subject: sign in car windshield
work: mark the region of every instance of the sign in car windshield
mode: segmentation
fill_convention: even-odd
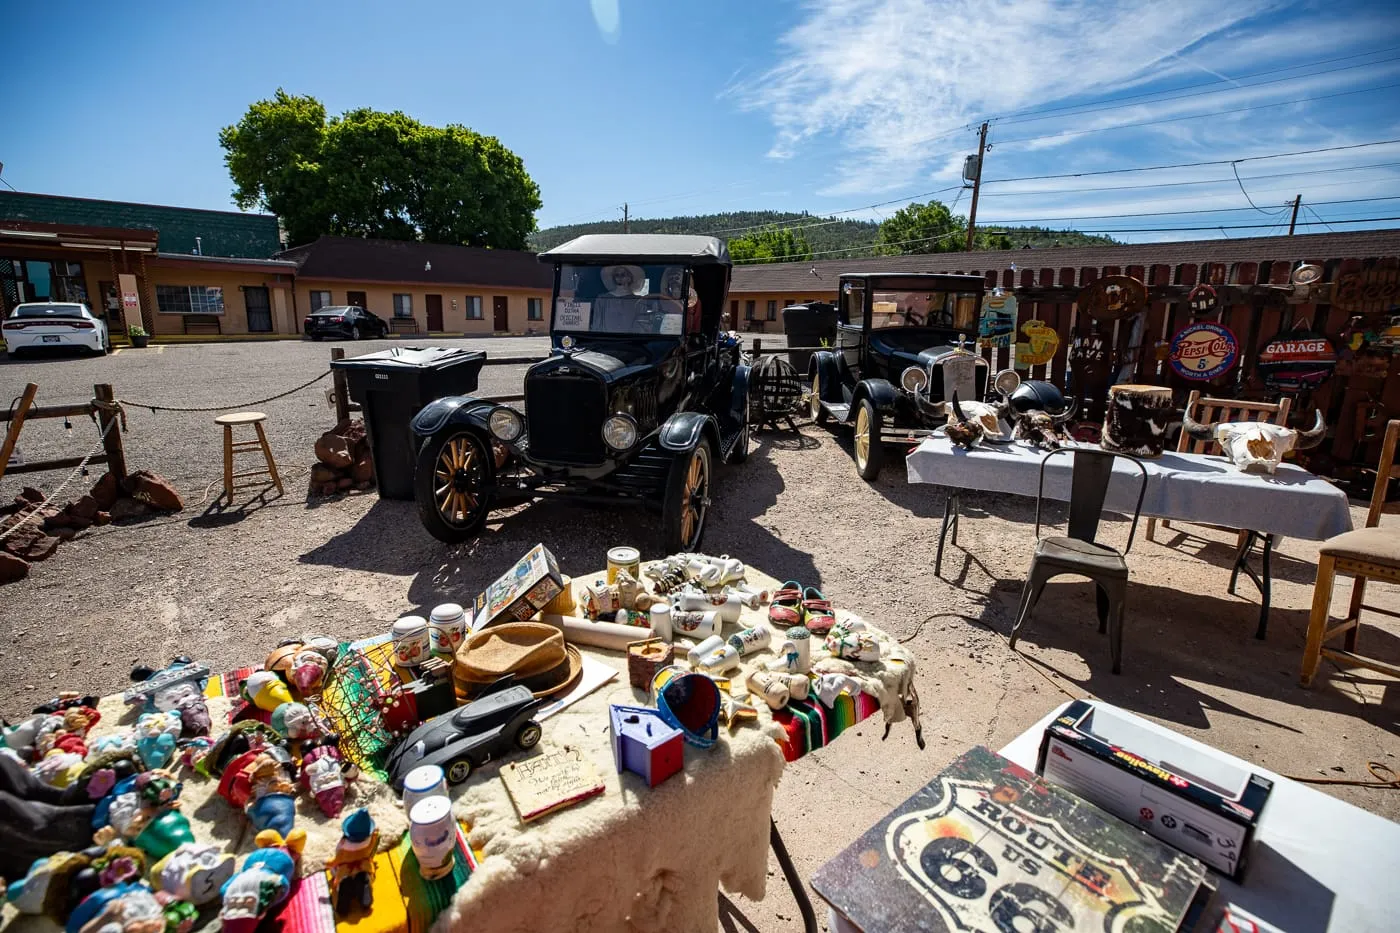
[[[1171,340],[1169,362],[1173,370],[1183,378],[1198,381],[1212,380],[1224,374],[1234,366],[1239,356],[1237,339],[1231,331],[1222,325],[1211,322],[1196,322],[1181,328]]]
[[[554,321],[557,330],[566,330],[587,331],[590,327],[592,303],[568,298],[559,298],[556,302]]]

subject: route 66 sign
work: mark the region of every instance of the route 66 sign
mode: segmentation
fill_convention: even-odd
[[[1168,359],[1170,366],[1182,378],[1199,381],[1212,380],[1225,373],[1234,366],[1239,356],[1237,340],[1232,332],[1222,325],[1211,322],[1195,322],[1180,329],[1172,339]]]

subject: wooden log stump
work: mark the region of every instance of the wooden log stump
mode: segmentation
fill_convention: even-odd
[[[1101,440],[1101,445],[1104,449],[1146,458],[1160,457],[1164,450],[1167,429],[1175,417],[1171,388],[1165,386],[1122,384],[1109,387]]]

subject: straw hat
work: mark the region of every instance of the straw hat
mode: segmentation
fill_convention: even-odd
[[[646,273],[640,266],[627,264],[604,266],[600,273],[603,286],[613,295],[645,295]],[[631,275],[632,283],[629,288],[620,291],[614,280],[616,273],[621,270],[627,270]]]
[[[582,673],[581,655],[576,647],[566,644],[560,629],[541,623],[519,622],[498,624],[469,636],[456,651],[453,669],[454,683],[460,700],[473,700],[509,677],[507,685],[524,685],[537,697],[545,697],[571,689],[576,684]]]

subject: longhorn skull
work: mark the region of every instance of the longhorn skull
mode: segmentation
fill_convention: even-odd
[[[1183,430],[1192,437],[1204,441],[1214,440],[1219,444],[1226,458],[1242,472],[1273,474],[1284,456],[1291,451],[1308,449],[1318,446],[1324,439],[1326,427],[1322,413],[1316,410],[1314,427],[1306,432],[1258,421],[1202,425],[1192,419],[1188,410],[1183,417]]]

